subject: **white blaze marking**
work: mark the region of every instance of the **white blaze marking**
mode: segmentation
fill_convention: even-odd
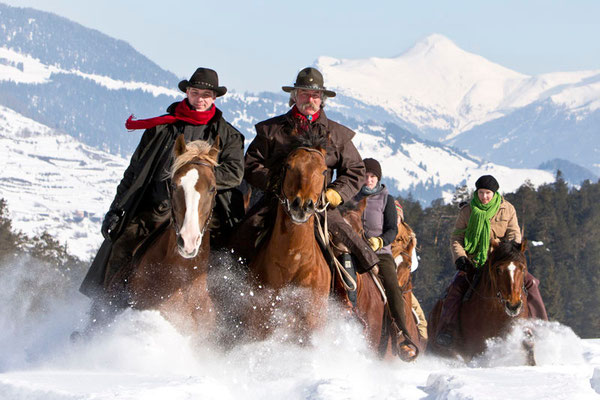
[[[181,237],[184,242],[184,248],[186,252],[191,253],[196,249],[197,241],[201,241],[199,222],[198,208],[201,196],[199,192],[196,191],[195,186],[199,178],[199,172],[195,169],[190,169],[181,179],[181,185],[184,191],[186,210],[183,223],[180,232]]]
[[[514,283],[514,275],[516,267],[514,263],[511,262],[508,267],[509,273],[510,271],[511,283]]]

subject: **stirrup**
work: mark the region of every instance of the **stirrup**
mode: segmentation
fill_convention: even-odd
[[[357,274],[352,255],[349,253],[343,253],[339,258],[342,265],[346,271],[353,278],[355,283],[357,279]],[[347,290],[347,294],[350,301],[354,309],[357,305],[357,290]],[[349,282],[347,277],[342,274],[342,278],[345,282],[347,286],[352,286],[352,282]]]
[[[407,341],[406,341],[399,344],[397,350],[398,350],[398,354],[401,359],[402,360],[406,362],[414,361],[418,355],[417,350],[413,347],[415,346],[411,344]]]

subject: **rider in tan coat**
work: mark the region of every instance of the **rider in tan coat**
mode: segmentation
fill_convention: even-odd
[[[469,223],[473,215],[473,207],[479,207],[483,210],[495,201],[499,203],[497,211],[489,219],[489,235],[486,231],[480,237],[488,243],[490,240],[499,239],[513,240],[521,243],[521,234],[514,206],[497,193],[499,185],[496,179],[490,175],[483,175],[476,182],[476,198],[461,208],[455,225],[455,229],[451,237],[451,249],[457,272],[448,290],[442,306],[439,329],[435,339],[437,345],[448,347],[452,345],[458,322],[458,315],[461,302],[478,268],[482,266],[481,257],[486,257],[483,252],[478,251],[480,242],[465,246],[465,234],[470,227]],[[539,281],[528,272],[525,278],[525,287],[528,293],[527,301],[530,317],[547,320],[547,314],[539,290]],[[466,248],[472,250],[467,252]]]

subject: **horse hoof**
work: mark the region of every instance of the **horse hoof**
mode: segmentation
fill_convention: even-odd
[[[449,348],[452,346],[453,340],[453,336],[450,334],[446,332],[441,332],[436,336],[435,341],[435,343],[439,346],[443,347],[444,348]]]
[[[403,343],[399,345],[398,350],[398,354],[401,360],[406,362],[410,362],[415,360],[417,356],[417,353],[416,349],[412,346],[406,343]]]

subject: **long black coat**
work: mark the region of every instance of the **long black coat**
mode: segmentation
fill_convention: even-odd
[[[141,210],[158,209],[166,210],[170,209],[167,187],[168,183],[167,172],[172,162],[173,145],[177,136],[183,133],[187,143],[194,140],[205,140],[212,144],[219,137],[221,150],[218,157],[218,165],[215,169],[217,188],[216,206],[223,225],[232,227],[241,219],[242,215],[231,206],[234,188],[240,184],[243,178],[244,167],[243,162],[244,136],[224,119],[221,111],[217,109],[213,118],[205,125],[192,125],[182,121],[167,125],[159,125],[145,131],[139,144],[135,151],[120,183],[110,209],[121,211],[124,215],[113,241]],[[112,251],[112,242],[106,239],[101,246],[80,288],[83,294],[93,297],[101,290],[107,263]],[[175,105],[171,105],[168,110],[172,113]]]

